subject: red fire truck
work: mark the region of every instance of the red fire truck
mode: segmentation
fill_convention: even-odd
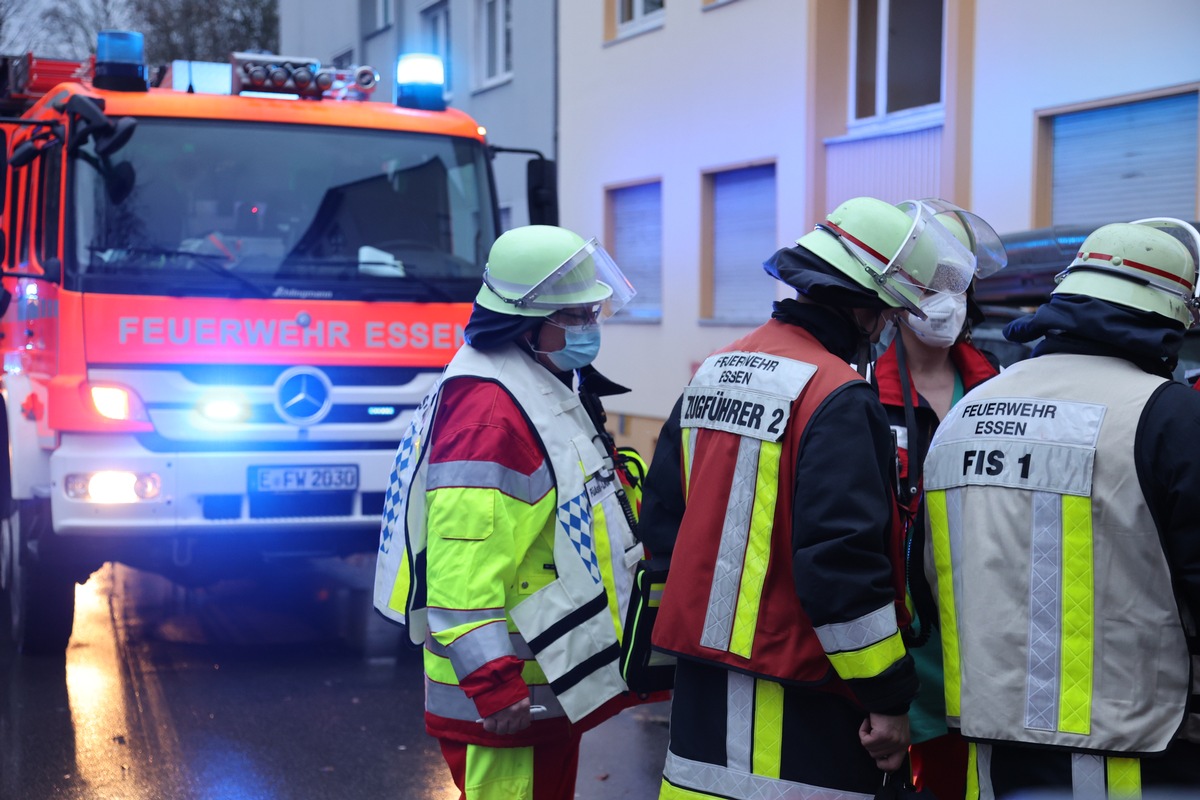
[[[9,637],[24,653],[63,653],[71,633],[75,585],[106,561],[117,561],[193,586],[239,575],[273,553],[342,555],[375,550],[390,465],[408,416],[457,347],[499,219],[487,146],[484,129],[460,111],[446,108],[436,78],[408,80],[399,66],[397,104],[361,102],[378,79],[373,69],[327,69],[314,59],[234,53],[228,94],[148,86],[139,33],[104,32],[95,58],[79,63],[24,56],[0,58],[0,149],[8,158],[0,177],[2,285],[0,438],[9,457],[0,461],[0,585]],[[531,219],[553,222],[554,185],[531,186]],[[553,163],[541,160],[530,175],[551,176]]]

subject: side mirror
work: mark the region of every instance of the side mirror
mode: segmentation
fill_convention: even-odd
[[[82,119],[84,124],[76,136],[72,149],[76,148],[90,137],[94,137],[97,155],[105,157],[117,151],[128,142],[136,126],[136,120],[125,117],[114,120],[106,115],[96,101],[84,95],[73,94],[63,108]]]
[[[40,149],[35,141],[26,141],[16,146],[13,151],[8,160],[9,166],[14,169],[18,169],[26,166],[34,160],[40,153]]]
[[[543,158],[536,158],[527,162],[527,198],[530,223],[542,225],[558,225],[557,167],[554,161]]]
[[[131,193],[136,183],[136,173],[132,164],[126,161],[121,161],[115,165],[108,171],[104,173],[105,185],[109,198],[114,205],[121,205]]]
[[[95,135],[95,148],[98,155],[106,157],[121,149],[129,140],[136,127],[136,120],[129,117],[120,117],[111,126],[111,130],[98,131]]]

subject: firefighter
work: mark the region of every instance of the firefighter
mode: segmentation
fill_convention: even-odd
[[[913,665],[900,636],[906,622],[901,531],[893,497],[894,451],[886,417],[875,391],[848,363],[865,367],[870,346],[901,308],[920,314],[919,302],[935,288],[956,294],[967,289],[975,259],[920,202],[901,208],[864,196],[843,203],[794,246],[777,251],[764,265],[768,273],[797,291],[797,297],[776,303],[770,321],[704,360],[662,429],[646,483],[639,534],[656,558],[669,558],[669,572],[653,632],[654,646],[677,657],[669,746],[660,797],[865,797],[880,789],[884,773],[901,767],[909,742],[908,706],[918,687]]]
[[[911,603],[920,626],[911,650],[921,688],[909,711],[913,744],[911,750],[914,784],[945,800],[964,797],[967,746],[956,731],[948,731],[945,714],[940,637],[936,628],[937,611],[924,572],[926,554],[920,468],[937,425],[963,393],[999,373],[996,357],[977,348],[970,339],[971,325],[983,321],[983,313],[973,299],[974,281],[964,294],[934,294],[920,303],[925,318],[906,313],[900,315],[892,342],[874,365],[871,377],[878,390],[898,446],[898,501],[907,526],[908,583]],[[976,254],[975,279],[987,277],[1007,264],[1003,245],[991,227],[979,217],[938,198],[921,201],[938,212],[936,217]]]
[[[1026,359],[966,395],[940,424],[923,471],[929,535],[934,555],[943,644],[947,717],[970,742],[968,797],[1014,797],[1038,790],[1069,791],[1077,798],[1140,797],[1143,786],[1183,786],[1188,797],[1200,789],[1200,729],[1191,666],[1199,656],[1193,624],[1200,606],[1200,465],[1193,445],[1200,428],[1200,396],[1171,378],[1185,330],[1196,323],[1196,258],[1200,237],[1186,222],[1160,218],[1103,226],[1086,238],[1046,304],[1007,326],[1006,338],[1023,343],[1045,336]]]
[[[462,346],[414,420],[413,434],[402,445],[386,511],[380,564],[401,535],[406,556],[396,573],[377,575],[376,599],[406,612],[410,636],[425,641],[426,731],[437,738],[461,796],[467,800],[568,800],[573,797],[581,733],[635,701],[618,673],[619,638],[631,588],[631,568],[643,550],[631,531],[631,508],[614,470],[613,454],[575,390],[576,372],[588,369],[600,346],[599,322],[629,299],[633,289],[601,246],[558,226],[527,226],[506,232],[493,244]]]

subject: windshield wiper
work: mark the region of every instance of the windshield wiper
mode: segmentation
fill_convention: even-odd
[[[166,248],[144,247],[105,248],[97,246],[92,246],[88,249],[94,252],[144,255],[177,258],[188,258],[211,273],[237,282],[248,289],[254,296],[265,298],[269,296],[267,292],[252,281],[216,262],[228,263],[229,259],[225,254],[195,252],[186,250],[175,250]],[[121,259],[119,255],[108,261],[103,259],[99,262],[105,266]]]

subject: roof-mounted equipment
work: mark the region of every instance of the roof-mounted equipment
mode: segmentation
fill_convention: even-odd
[[[239,52],[231,54],[233,82],[232,88],[233,94],[256,93],[292,95],[310,99],[335,98],[367,99],[378,83],[378,76],[374,69],[368,66],[346,69],[322,67],[319,60],[313,58]]]

